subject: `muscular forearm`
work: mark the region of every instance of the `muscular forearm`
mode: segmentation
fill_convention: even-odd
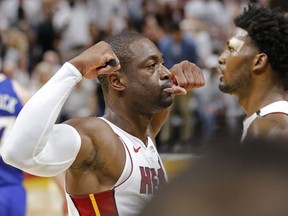
[[[54,125],[56,120],[63,105],[76,83],[80,81],[82,77],[75,67],[69,63],[65,63],[63,67],[58,71],[54,77],[50,80],[29,100],[20,113],[11,132],[5,141],[2,150],[2,156],[5,162],[35,175],[46,176],[56,175],[69,167],[73,162],[80,148],[80,137],[76,130],[70,126],[66,125]]]

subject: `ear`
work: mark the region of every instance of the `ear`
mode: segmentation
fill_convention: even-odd
[[[126,88],[125,87],[124,77],[122,73],[119,73],[119,71],[114,71],[116,72],[111,72],[113,73],[108,74],[108,81],[110,86],[114,89],[118,91],[122,91]]]
[[[254,65],[253,69],[256,73],[260,73],[264,71],[265,71],[266,67],[267,67],[269,62],[268,57],[265,53],[261,53],[257,54],[254,61]]]

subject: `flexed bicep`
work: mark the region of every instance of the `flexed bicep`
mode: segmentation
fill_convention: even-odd
[[[66,125],[54,125],[63,105],[73,88],[82,79],[81,75],[71,64],[67,63],[56,73],[56,75],[51,79],[28,101],[19,114],[14,124],[12,129],[7,138],[4,142],[1,150],[3,159],[9,164],[32,174],[42,176],[48,176],[57,175],[71,164],[75,158],[80,147],[81,140],[77,131],[70,126]],[[67,155],[65,151],[71,152]],[[64,151],[67,158],[63,155]],[[63,139],[65,136],[65,142]]]

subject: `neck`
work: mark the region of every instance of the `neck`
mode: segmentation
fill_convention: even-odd
[[[271,103],[281,100],[286,100],[287,98],[287,94],[284,90],[281,84],[277,85],[276,86],[274,82],[273,86],[272,83],[269,87],[265,86],[260,86],[260,87],[249,92],[249,96],[241,98],[239,96],[239,103],[247,115],[248,116],[252,115],[255,112],[265,106]]]
[[[127,112],[129,111],[122,112],[118,110],[116,111],[109,108],[106,108],[104,116],[105,118],[125,131],[130,134],[138,138],[144,143],[146,143],[147,138],[148,134],[148,128],[151,122],[151,117],[144,116],[134,112]]]

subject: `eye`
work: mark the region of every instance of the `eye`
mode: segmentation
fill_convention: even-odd
[[[229,46],[228,45],[228,49],[231,53],[232,52],[236,51],[233,47]]]
[[[155,61],[151,61],[147,64],[147,68],[150,69],[156,70],[154,69],[162,65],[163,66],[165,66],[165,64],[164,60],[159,61],[157,60]]]
[[[152,63],[147,67],[150,68],[155,68],[156,67],[156,63],[154,63],[156,62]]]

